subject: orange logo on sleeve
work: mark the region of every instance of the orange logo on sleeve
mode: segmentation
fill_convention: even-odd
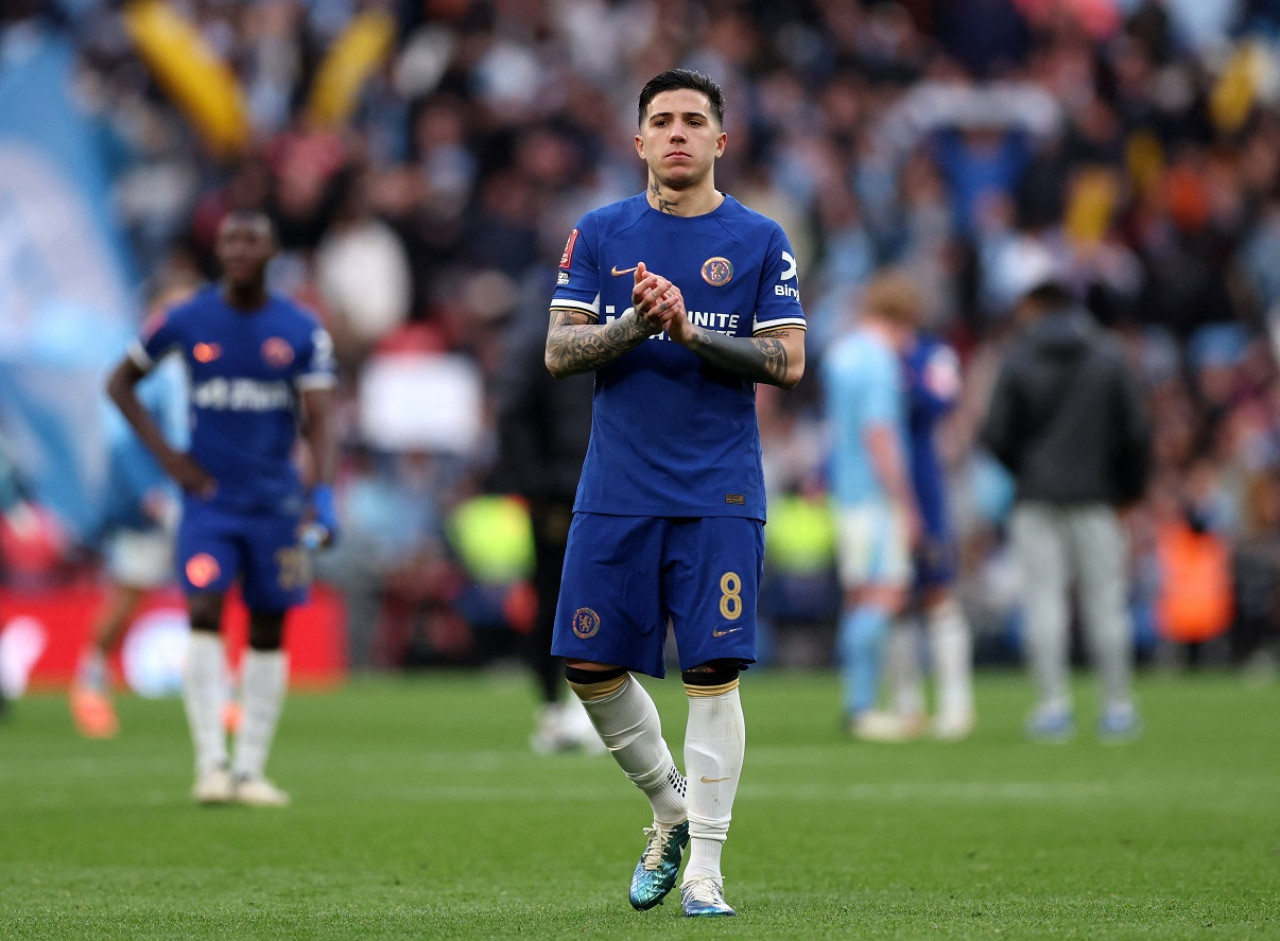
[[[295,353],[293,348],[285,339],[278,337],[270,337],[264,341],[261,347],[261,354],[265,362],[271,366],[278,368],[285,368],[293,361]]]

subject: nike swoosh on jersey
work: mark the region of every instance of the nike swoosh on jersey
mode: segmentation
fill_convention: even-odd
[[[712,634],[713,637],[722,637],[732,633],[744,629],[740,626],[723,630],[717,629],[713,629]]]
[[[709,784],[722,782],[729,779],[729,776],[713,778],[709,778],[702,774],[699,779],[701,783]]]
[[[611,269],[611,274],[616,277],[621,276],[635,272],[638,266],[619,270],[615,264]]]

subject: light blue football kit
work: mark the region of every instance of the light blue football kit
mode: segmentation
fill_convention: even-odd
[[[834,343],[823,363],[823,380],[831,438],[831,490],[840,518],[840,576],[845,590],[871,584],[906,584],[910,569],[905,523],[896,516],[888,495],[871,462],[864,435],[875,426],[893,430],[905,445],[906,415],[902,369],[898,355],[888,343],[865,328],[857,328]],[[838,627],[838,646],[841,665],[844,711],[852,719],[874,708],[879,692],[883,645],[889,626],[890,612],[870,599],[842,611]]]
[[[658,677],[665,675],[663,650],[668,622],[674,629],[682,669],[716,659],[755,660],[755,607],[763,560],[763,527],[766,503],[753,382],[722,372],[661,333],[596,371],[592,431],[574,508],[552,646],[553,655],[620,666]],[[692,324],[741,338],[782,327],[804,329],[794,254],[780,225],[727,196],[714,212],[688,218],[660,213],[641,194],[588,213],[568,237],[550,309],[580,313],[601,324],[629,313],[637,263],[679,286]]]
[[[189,371],[191,437],[190,454],[218,483],[211,498],[185,493],[176,551],[177,575],[185,591],[227,591],[239,577],[246,604],[253,610],[282,611],[306,600],[309,577],[297,534],[304,504],[303,486],[291,454],[297,437],[301,393],[309,388],[332,388],[335,378],[331,339],[313,315],[286,298],[272,293],[257,311],[241,311],[227,304],[218,288],[210,288],[151,320],[130,350],[131,359],[144,371],[170,352],[179,355]]]

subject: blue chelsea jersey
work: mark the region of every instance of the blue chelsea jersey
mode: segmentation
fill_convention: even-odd
[[[592,431],[575,504],[578,511],[620,515],[669,516],[737,516],[764,520],[766,509],[754,383],[713,368],[688,349],[671,341],[663,332],[596,371]],[[571,233],[561,260],[551,310],[583,313],[597,323],[608,322],[630,312],[635,266],[640,263],[680,287],[691,323],[732,336],[747,337],[779,327],[806,328],[800,301],[796,260],[782,227],[729,196],[711,213],[687,218],[657,212],[643,193],[588,213]]]
[[[935,440],[937,426],[956,404],[961,390],[959,360],[953,348],[935,338],[922,334],[903,357],[908,407],[909,455],[913,484],[921,515],[928,532],[941,535],[947,531],[945,474]]]
[[[273,294],[255,311],[241,311],[227,304],[216,286],[152,319],[129,351],[137,366],[148,371],[163,355],[177,353],[189,371],[190,454],[217,480],[216,504],[243,509],[261,508],[288,511],[301,494],[300,479],[291,454],[298,434],[299,394],[309,388],[331,388],[335,381],[332,340],[313,315],[286,298]]]

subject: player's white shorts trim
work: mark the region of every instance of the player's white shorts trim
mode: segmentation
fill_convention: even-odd
[[[888,503],[869,502],[840,508],[837,523],[838,574],[843,588],[853,588],[868,584],[885,585],[906,585],[911,579],[911,565],[908,529],[904,515]]]
[[[105,548],[106,570],[112,581],[124,585],[141,588],[155,588],[173,580],[173,532],[167,529],[145,530],[121,529],[107,537]]]

